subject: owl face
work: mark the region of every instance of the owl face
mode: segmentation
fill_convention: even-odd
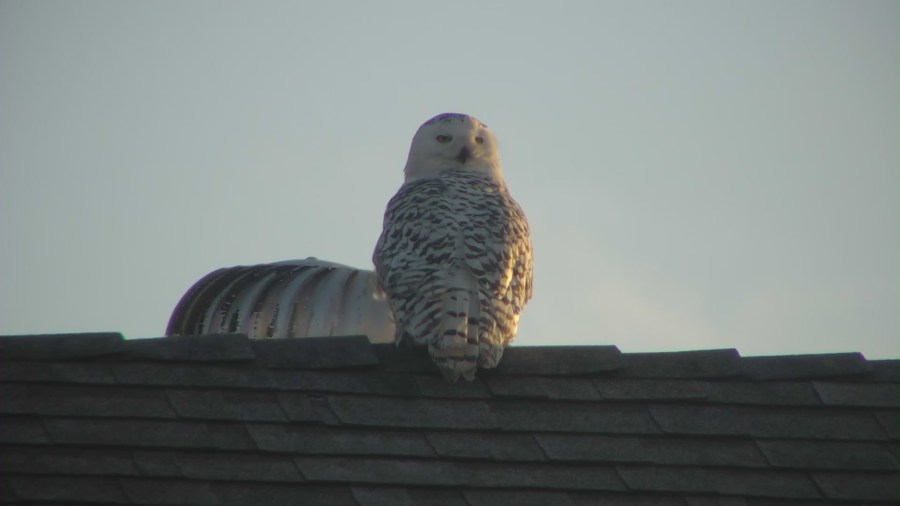
[[[499,155],[495,138],[488,127],[475,118],[464,114],[446,113],[432,118],[420,127],[413,139],[406,168],[406,182],[417,179],[436,176],[445,171],[452,170],[469,170],[499,175]]]

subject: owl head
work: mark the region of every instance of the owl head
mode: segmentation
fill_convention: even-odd
[[[491,130],[483,123],[470,115],[455,113],[443,113],[425,122],[418,130],[413,138],[406,166],[404,170],[406,183],[420,179],[438,176],[443,172],[458,170],[478,172],[502,178],[497,142]]]

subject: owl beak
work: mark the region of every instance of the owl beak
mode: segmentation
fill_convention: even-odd
[[[460,163],[465,164],[466,160],[470,157],[470,152],[468,148],[468,147],[463,146],[460,150],[456,158]]]

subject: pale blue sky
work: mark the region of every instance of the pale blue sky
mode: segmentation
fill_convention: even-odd
[[[897,357],[900,331],[900,57],[898,51],[898,2],[817,0],[556,2],[249,2],[1,1],[0,6],[0,334],[118,330],[130,337],[160,336],[180,295],[197,279],[218,267],[313,257],[369,268],[385,204],[399,186],[410,139],[420,123],[442,111],[468,112],[489,124],[499,138],[508,186],[530,218],[535,244],[535,295],[521,322],[518,344],[616,344],[626,352],[735,347],[744,355],[860,351],[870,358]]]

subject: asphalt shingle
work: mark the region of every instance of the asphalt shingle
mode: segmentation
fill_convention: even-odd
[[[592,380],[596,389],[600,394],[602,399],[622,401],[646,401],[655,400],[667,402],[694,401],[702,401],[708,397],[706,383],[694,380],[663,380],[641,379],[597,378]]]
[[[526,434],[506,434],[493,432],[449,432],[431,432],[427,434],[427,440],[439,456],[469,459],[477,459],[507,461],[545,461],[547,457],[532,435]]]
[[[327,393],[345,393],[396,396],[416,396],[420,393],[416,383],[405,376],[373,372],[367,373],[362,373],[350,371],[333,371],[277,370],[271,373],[279,389]]]
[[[194,481],[131,479],[121,479],[119,483],[129,501],[134,504],[162,505],[173,504],[188,504],[202,506],[217,506],[222,504],[221,500],[214,494],[209,483]]]
[[[326,421],[326,418],[322,416],[323,411],[316,408],[314,401],[316,397],[304,394],[291,392],[289,393],[278,393],[277,398],[279,404],[289,420],[294,421],[311,422]]]
[[[329,504],[344,505],[420,504],[466,506],[507,504],[717,506],[888,505],[900,500],[900,361],[869,361],[857,353],[743,358],[734,350],[623,354],[615,346],[510,348],[498,368],[482,371],[474,382],[444,382],[424,350],[372,344],[362,337],[252,341],[239,334],[125,341],[118,333],[0,338],[0,502],[42,504],[99,503],[181,505]]]
[[[24,416],[20,417],[4,416],[0,428],[0,444],[49,444],[50,440],[44,428],[41,418],[36,416]],[[4,402],[1,397],[0,402]]]
[[[124,339],[120,333],[83,333],[81,334],[70,334],[23,336],[0,336],[0,356],[4,361],[17,360],[58,360],[81,359],[111,355],[122,351]]]
[[[10,414],[57,415],[70,415],[75,414],[80,416],[148,418],[175,418],[176,414],[162,391],[126,389],[115,387],[94,387],[17,384],[3,384],[0,388],[0,397],[3,401],[0,405],[0,413]]]
[[[113,449],[51,448],[16,446],[4,448],[0,455],[0,473],[7,475],[15,473],[42,475],[87,475],[110,476],[137,476],[141,473],[129,450]]]
[[[235,483],[218,483],[213,486],[213,491],[223,506],[295,505],[361,506],[359,502],[355,499],[349,487],[343,486],[313,486],[305,485],[301,486],[284,484],[263,484],[239,482]]]
[[[286,421],[287,417],[279,404],[279,399],[276,393],[265,393],[240,391],[236,392],[223,392],[219,390],[177,390],[171,389],[166,391],[169,400],[175,411],[179,417],[189,419],[259,421]]]
[[[466,469],[466,483],[476,487],[523,488],[575,490],[620,491],[626,490],[625,484],[612,466],[592,465],[527,464],[507,463],[500,465],[493,463],[479,463],[477,464],[458,464]]]
[[[487,429],[496,427],[497,423],[487,404],[480,400],[455,400],[439,399],[427,400],[416,398],[389,398],[349,396],[328,396],[328,404],[343,424],[373,426],[419,428]]]
[[[478,377],[472,382],[456,383],[450,383],[444,380],[441,376],[433,374],[429,375],[424,375],[418,374],[411,377],[415,385],[418,389],[419,397],[430,398],[482,399],[491,399],[492,395],[485,382],[482,378]],[[404,380],[409,381],[410,377],[405,377]]]
[[[143,475],[193,479],[256,482],[299,482],[303,479],[289,456],[269,455],[249,455],[238,453],[209,453],[161,451],[135,451],[133,458]]]
[[[655,436],[637,437],[624,437],[620,435],[554,434],[538,434],[534,437],[550,458],[559,461],[587,461],[618,463],[640,463],[670,465],[745,467],[766,467],[768,463],[753,441],[748,439],[730,439],[672,438]]]
[[[243,425],[229,424],[213,424],[200,422],[153,420],[61,418],[47,418],[42,421],[53,443],[86,446],[94,445],[143,448],[147,447],[174,447],[242,450],[255,448]]]
[[[900,499],[900,489],[898,485],[896,473],[861,473],[814,472],[812,476],[827,498],[841,500],[855,500],[884,501],[896,504]]]
[[[649,407],[650,411],[664,432],[672,434],[729,436],[748,436],[768,438],[783,438],[885,441],[886,436],[875,418],[870,413],[838,410],[788,408],[777,411],[758,407],[710,406],[681,406],[662,405]]]
[[[765,499],[754,499],[748,500],[743,497],[733,497],[709,496],[691,497],[685,497],[687,506],[747,506],[752,503],[757,506],[775,506],[779,504],[785,504],[780,501],[773,502]],[[791,501],[789,504],[793,506],[797,506],[805,504],[808,506],[813,506],[815,503]]]
[[[117,478],[97,477],[84,477],[40,476],[16,475],[7,477],[10,484],[14,497],[22,501],[38,501],[57,502],[65,504],[70,504],[78,502],[126,504],[126,499]]]
[[[25,381],[34,382],[113,385],[117,382],[110,369],[102,364],[92,363],[88,364],[59,362],[21,361],[23,362],[6,362],[0,370],[0,381],[21,382]]]
[[[450,489],[446,489],[426,488],[422,489],[416,488],[407,488],[406,490],[415,505],[420,506],[472,506],[471,502],[466,502],[466,498],[461,491]]]
[[[885,445],[876,443],[794,440],[758,440],[757,444],[769,463],[774,467],[837,470],[852,470],[897,471],[898,463]]]
[[[826,405],[845,406],[864,406],[894,408],[900,409],[900,384],[878,383],[873,384],[855,383],[813,382],[813,387]]]
[[[573,503],[568,493],[559,491],[535,491],[528,493],[524,493],[520,491],[498,490],[472,490],[465,493],[466,504],[473,506],[495,506],[504,504],[524,506],[537,506],[550,505],[571,506]]]
[[[510,431],[539,432],[574,432],[636,434],[660,433],[659,427],[650,415],[646,406],[604,404],[600,403],[576,403],[520,401],[494,402],[492,409],[498,423],[502,429]]]
[[[736,377],[742,374],[740,365],[741,359],[737,350],[732,349],[698,351],[624,354],[620,357],[624,367],[617,376],[636,378],[675,378],[682,379],[705,378],[727,378]]]
[[[294,461],[306,479],[313,482],[426,486],[438,486],[443,487],[466,485],[467,473],[465,469],[450,461],[416,460],[393,458],[348,457],[296,457]]]
[[[495,370],[499,374],[513,376],[568,376],[610,373],[622,368],[621,352],[614,346],[540,346],[536,347],[513,347],[506,349],[502,360]]]
[[[401,488],[385,487],[368,487],[356,486],[351,488],[352,495],[360,505],[373,506],[412,506],[416,504],[405,489]]]
[[[218,387],[232,389],[277,389],[278,385],[270,370],[239,366],[213,366],[172,363],[138,362],[134,363],[115,363],[110,366],[117,383],[125,385],[144,386]]]
[[[677,491],[691,493],[706,493],[804,499],[817,499],[821,497],[817,488],[806,473],[799,472],[767,470],[691,467],[692,468],[651,466],[631,467],[619,466],[618,471],[630,489],[661,492]]]
[[[872,368],[861,353],[842,353],[838,354],[804,355],[779,356],[745,357],[741,359],[741,368],[745,376],[758,380],[812,379],[839,378],[870,373]]]
[[[258,340],[252,342],[253,349],[259,363],[271,368],[326,369],[359,367],[364,366],[374,366],[379,363],[374,353],[372,345],[365,336],[350,336],[339,338],[324,337],[320,338]]]
[[[381,430],[361,429],[349,430],[333,427],[316,427],[280,424],[247,424],[247,430],[258,448],[263,451],[315,455],[386,455],[432,457],[437,454],[423,433],[393,430]]]
[[[815,390],[809,382],[768,381],[764,382],[736,381],[725,381],[721,382],[704,382],[704,388],[711,403],[728,404],[739,404],[769,406],[777,405],[788,406],[821,406],[822,402]]]
[[[887,445],[886,445],[896,458],[900,461],[900,443],[896,442],[894,442]]]
[[[213,362],[246,361],[254,359],[255,355],[249,339],[246,335],[238,334],[212,334],[210,335],[141,339],[137,339],[125,341],[123,358],[139,360],[162,360],[184,362]],[[215,343],[212,347],[209,343]]]
[[[871,371],[866,378],[870,381],[875,381],[891,383],[895,384],[900,383],[900,363],[896,360],[875,360],[867,362],[871,368]]]
[[[876,417],[883,429],[890,439],[895,440],[900,440],[900,411],[896,410],[880,410],[874,413]]]
[[[485,379],[491,393],[496,397],[529,398],[563,399],[572,400],[600,400],[601,396],[595,387],[590,378],[529,377],[525,376],[490,376]]]
[[[666,497],[657,495],[629,492],[625,494],[593,493],[568,493],[573,505],[578,506],[680,506],[685,506],[685,500],[681,498]]]

